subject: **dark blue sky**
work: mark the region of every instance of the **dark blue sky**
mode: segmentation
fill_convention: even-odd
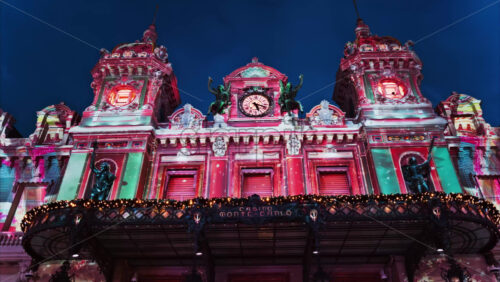
[[[193,1],[184,0],[172,1],[24,1],[4,0],[9,3],[93,45],[110,50],[119,43],[132,42],[140,38],[144,29],[150,24],[157,2],[161,5],[156,22],[160,43],[166,46],[181,89],[199,98],[180,93],[184,104],[188,102],[205,112],[212,97],[206,90],[207,76],[213,76],[217,83],[234,69],[249,62],[253,56],[259,57],[260,61],[285,73],[296,83],[299,73],[304,73],[304,85],[298,98],[318,92],[302,101],[306,111],[324,99],[331,99],[335,77],[345,42],[354,40],[355,13],[350,0],[336,1]],[[90,71],[100,57],[98,51],[5,5],[0,2],[0,107],[17,118],[17,127],[25,137],[34,130],[37,110],[62,101],[80,113],[92,102],[91,80]],[[414,48],[424,63],[422,91],[435,105],[449,96],[452,91],[468,94],[482,100],[486,121],[495,126],[500,125],[500,2],[416,44]],[[357,0],[361,15],[374,34],[394,36],[403,42],[409,40],[416,41],[496,1],[490,0],[450,1],[379,1]]]

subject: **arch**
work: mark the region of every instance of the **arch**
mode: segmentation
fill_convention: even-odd
[[[404,174],[403,167],[407,165],[408,165],[410,157],[415,157],[417,161],[419,164],[425,161],[426,159],[427,158],[423,157],[422,153],[415,151],[406,151],[408,152],[403,152],[399,157],[399,167],[401,175],[403,175],[403,180],[405,184],[406,191],[408,194],[415,193],[410,189],[408,181],[404,178]],[[430,172],[429,173],[429,174],[424,176],[425,178],[430,191],[436,191],[434,182]]]
[[[263,64],[264,63],[258,62],[258,58],[253,58],[252,62],[235,70],[225,77],[224,78],[224,83],[226,83],[233,79],[244,79],[267,78],[276,78],[280,80],[286,81],[287,79],[286,75],[285,75],[274,68]]]
[[[320,104],[313,107],[306,115],[309,120],[313,126],[341,127],[345,125],[345,113],[341,109],[334,105],[330,104],[327,100],[323,100]],[[331,112],[331,120],[329,124],[325,124],[321,117],[322,105],[325,105],[328,104],[328,108]],[[325,109],[322,110],[325,111]]]

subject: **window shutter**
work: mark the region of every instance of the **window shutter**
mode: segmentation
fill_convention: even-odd
[[[262,197],[269,197],[273,196],[273,191],[272,178],[270,173],[248,173],[243,175],[244,179],[243,182],[242,197],[248,197],[254,194],[258,194]]]
[[[194,175],[170,175],[167,185],[165,198],[177,200],[181,201],[194,198],[196,196],[195,185],[195,179]]]
[[[319,173],[319,195],[349,195],[351,194],[349,182],[347,174],[345,171],[324,171]]]

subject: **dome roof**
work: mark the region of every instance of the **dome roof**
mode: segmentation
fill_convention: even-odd
[[[355,28],[356,38],[354,43],[349,42],[346,44],[344,53],[347,56],[361,52],[372,52],[401,51],[407,49],[407,47],[402,45],[399,40],[393,37],[389,36],[384,36],[372,35],[368,25],[366,25],[362,19],[358,19],[356,29]]]
[[[287,78],[286,76],[274,68],[267,66],[262,63],[258,61],[258,58],[254,57],[251,62],[246,65],[235,70],[225,77],[224,80],[226,83],[231,80],[239,79],[243,80],[262,79],[274,79],[283,80]]]
[[[107,52],[108,51],[104,52],[104,59],[127,58],[131,58],[138,57],[140,58],[155,57],[165,62],[166,62],[168,57],[166,49],[164,46],[157,46],[156,43],[157,37],[156,28],[154,24],[152,24],[144,31],[143,36],[141,41],[137,41],[132,43],[126,43],[120,44],[115,47],[111,53]]]

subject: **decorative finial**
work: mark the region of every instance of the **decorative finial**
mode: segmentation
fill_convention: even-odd
[[[144,31],[142,39],[143,42],[150,42],[154,44],[156,43],[157,37],[156,29],[154,24],[151,24],[148,28],[148,29]]]
[[[369,37],[371,34],[370,30],[368,25],[364,23],[364,21],[360,18],[358,18],[357,21],[357,25],[355,29],[356,37],[358,38]]]
[[[254,64],[259,62],[257,57],[253,57],[252,59],[252,63],[254,63]]]
[[[353,0],[353,4],[357,18],[357,22],[355,31],[356,35],[357,38],[366,37],[367,37],[371,35],[368,25],[366,25],[362,19],[361,19],[357,5],[356,0]]]

